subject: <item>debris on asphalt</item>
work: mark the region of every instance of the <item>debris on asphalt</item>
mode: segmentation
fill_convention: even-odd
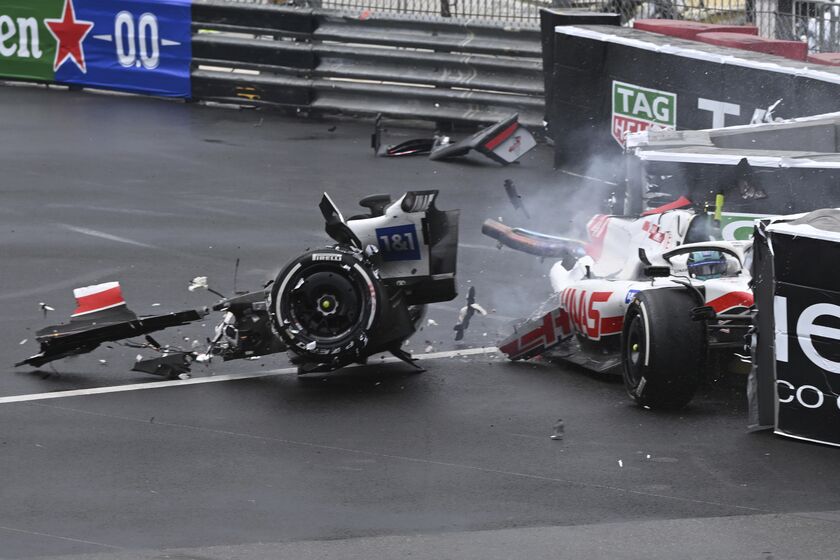
[[[620,458],[618,461],[619,468],[623,468],[623,462]]]
[[[19,342],[20,346],[21,345],[25,344],[28,340],[27,338],[24,339]]]
[[[107,360],[103,359],[99,359],[99,363],[102,365],[107,365]]]
[[[192,354],[185,352],[176,352],[153,358],[137,361],[131,370],[160,376],[172,379],[181,375],[189,373],[190,364],[192,360]]]
[[[52,307],[43,302],[39,302],[40,309],[44,312],[44,317],[46,317],[48,312],[50,311],[54,311],[56,310]]]
[[[428,319],[427,321],[427,325],[430,326],[438,326],[438,323],[433,319]]]
[[[506,179],[503,186],[508,197],[515,210],[521,210],[524,214],[526,218],[530,220],[531,216],[524,205],[521,195],[519,194],[515,185],[511,179]]]

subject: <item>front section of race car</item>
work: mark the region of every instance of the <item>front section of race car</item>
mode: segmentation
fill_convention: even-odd
[[[596,215],[588,224],[589,241],[583,244],[587,253],[567,269],[568,258],[553,265],[550,275],[554,295],[538,312],[516,326],[513,333],[500,342],[499,349],[514,361],[539,356],[572,362],[597,372],[622,374],[628,393],[642,406],[667,409],[679,408],[691,400],[702,378],[710,357],[743,349],[753,301],[749,272],[750,242],[713,242],[714,223],[710,215],[685,208],[666,208],[638,217]],[[556,252],[556,241],[550,246]]]

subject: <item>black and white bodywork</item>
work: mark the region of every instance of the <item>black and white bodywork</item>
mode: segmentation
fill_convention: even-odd
[[[158,344],[148,333],[200,320],[210,312],[207,308],[140,318],[126,307],[118,281],[76,289],[77,309],[69,323],[47,327],[36,333],[41,352],[16,364],[37,367],[57,359],[90,352],[105,342],[125,341],[126,346],[156,350],[161,356],[136,362],[133,370],[169,377],[185,375],[193,361],[206,362],[216,357],[226,361],[267,355],[288,350],[300,373],[331,371],[353,363],[363,363],[373,354],[389,352],[416,367],[410,355],[400,347],[416,331],[428,303],[452,300],[457,295],[455,283],[459,210],[441,211],[435,207],[438,190],[410,191],[393,201],[389,195],[370,195],[359,202],[368,212],[346,219],[325,192],[319,206],[326,221],[326,231],[335,243],[297,257],[260,291],[242,292],[220,300],[212,309],[223,314],[205,349],[180,348]],[[205,277],[196,277],[189,289],[210,289]],[[130,340],[145,335],[143,342]]]

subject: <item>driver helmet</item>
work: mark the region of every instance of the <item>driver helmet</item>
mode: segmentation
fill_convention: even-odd
[[[690,277],[705,280],[722,277],[727,273],[727,262],[723,253],[719,251],[710,250],[712,251],[695,251],[690,253],[687,260],[687,268]]]

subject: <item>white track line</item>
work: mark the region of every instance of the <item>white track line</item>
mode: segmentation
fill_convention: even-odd
[[[171,387],[221,382],[227,381],[294,374],[298,371],[296,367],[278,369],[236,374],[217,375],[180,380],[173,380],[82,389],[29,394],[0,397],[0,404],[16,403],[82,396],[124,392]],[[416,360],[426,360],[482,354],[494,354],[498,351],[495,347],[483,347],[458,350],[437,352],[415,355]],[[389,363],[399,361],[394,357],[387,357],[377,362],[372,362],[368,365],[376,365],[376,363]],[[356,365],[348,367],[361,367]]]
[[[60,226],[68,230],[78,233],[99,238],[126,244],[147,248],[156,249],[157,247],[148,244],[96,230],[74,226],[66,224],[57,224]]]

